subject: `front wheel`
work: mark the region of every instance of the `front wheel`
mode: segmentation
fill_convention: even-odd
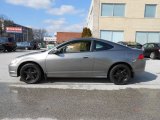
[[[42,73],[38,65],[31,63],[27,63],[29,64],[25,64],[24,67],[23,65],[20,71],[21,80],[28,84],[34,84],[40,81],[42,77]]]
[[[114,84],[119,85],[124,85],[128,83],[128,82],[131,78],[131,70],[130,69],[127,65],[121,64],[114,66],[111,70],[109,74],[110,82],[111,80]]]

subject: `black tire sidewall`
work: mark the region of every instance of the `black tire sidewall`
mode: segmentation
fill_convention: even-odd
[[[13,49],[11,48],[7,48],[8,53],[9,52],[12,52]]]
[[[21,79],[20,77],[21,81],[23,81],[28,84],[34,84],[40,81],[42,77],[41,78],[42,74],[42,73],[38,65],[32,63],[28,63],[28,64],[23,65],[20,71],[20,75]],[[23,74],[24,70],[28,68],[28,67],[32,67],[35,68],[38,73],[38,74],[37,78],[33,81],[29,81],[25,80]]]
[[[0,51],[1,52],[5,52],[5,47],[3,45],[2,48]]]
[[[114,66],[111,70],[109,74],[109,77],[110,81],[117,85],[124,85],[128,83],[130,81],[131,77],[131,72],[130,68],[126,65],[122,64],[117,64],[119,65]],[[119,68],[122,67],[126,69],[128,73],[128,79],[127,80],[122,82],[123,83],[120,83],[113,78],[113,74],[117,68]]]

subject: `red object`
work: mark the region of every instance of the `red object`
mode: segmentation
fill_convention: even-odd
[[[141,53],[138,57],[139,60],[143,60],[144,59],[144,55],[142,54]]]
[[[81,33],[73,32],[57,32],[57,43],[62,43],[72,39],[79,38],[81,38]]]

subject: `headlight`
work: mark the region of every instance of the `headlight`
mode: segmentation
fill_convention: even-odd
[[[19,61],[19,59],[17,58],[13,60],[12,59],[11,64],[17,64]]]

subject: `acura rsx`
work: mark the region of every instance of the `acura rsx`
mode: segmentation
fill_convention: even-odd
[[[120,85],[127,84],[134,76],[134,74],[139,73],[144,71],[145,67],[145,61],[142,50],[135,49],[131,48],[118,44],[105,40],[93,38],[81,38],[79,39],[75,39],[61,44],[48,51],[43,51],[29,54],[18,57],[12,61],[9,65],[9,70],[10,76],[15,77],[21,76],[20,77],[21,80],[29,84],[33,84],[38,82],[49,77],[53,78],[62,77],[67,78],[65,77],[74,78],[107,78],[115,84]]]

